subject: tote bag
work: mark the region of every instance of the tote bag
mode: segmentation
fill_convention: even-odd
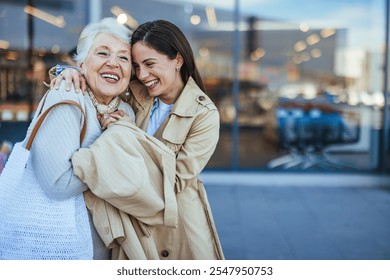
[[[30,149],[35,136],[44,119],[53,107],[63,104],[71,104],[77,106],[82,112],[84,116],[84,122],[80,137],[80,145],[84,137],[86,129],[86,118],[82,107],[77,103],[71,100],[64,100],[50,107],[40,115],[32,131],[25,147],[23,147],[23,142],[16,143],[12,151],[4,169],[0,176],[0,259],[23,260],[35,259],[40,260],[51,259],[55,260],[76,259],[93,259],[92,237],[87,209],[85,205],[83,193],[65,200],[56,200],[49,197],[45,194],[36,178],[33,165],[30,156]]]

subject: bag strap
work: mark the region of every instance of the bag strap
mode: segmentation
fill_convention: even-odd
[[[38,108],[37,107],[37,112],[38,112],[37,116],[39,116],[42,112],[46,99],[50,91],[50,88],[49,88],[44,95],[42,99],[42,102],[40,102],[41,104],[40,108]],[[38,110],[39,109],[39,112]]]
[[[86,116],[84,111],[82,107],[76,102],[72,100],[63,100],[51,106],[39,116],[37,122],[32,130],[32,131],[26,145],[26,150],[30,150],[33,141],[39,128],[43,122],[48,113],[55,107],[59,105],[66,104],[74,105],[75,106],[79,108],[83,114],[84,118],[83,126],[80,135],[80,144],[81,144],[85,136],[86,130]]]

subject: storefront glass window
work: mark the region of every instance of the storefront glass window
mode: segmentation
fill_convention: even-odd
[[[383,125],[384,89],[385,22],[386,10],[384,1],[368,1],[364,0],[350,1],[269,1],[265,2],[242,0],[240,4],[242,31],[242,44],[240,64],[239,119],[239,138],[238,151],[240,168],[256,168],[278,170],[331,170],[350,171],[373,170],[378,168],[380,141]]]
[[[139,1],[117,0],[82,1],[68,0],[2,0],[0,5],[0,140],[16,141],[21,139],[39,100],[46,89],[42,82],[48,82],[48,69],[58,63],[72,63],[71,56],[82,28],[91,21],[108,16],[117,16],[132,30],[144,22],[157,19],[167,19],[178,25],[189,38],[209,95],[217,105],[221,118],[221,131],[219,144],[207,167],[208,169],[323,171],[377,171],[388,165],[389,142],[386,138],[385,110],[386,69],[386,6],[387,0],[254,1],[250,0],[161,0]]]

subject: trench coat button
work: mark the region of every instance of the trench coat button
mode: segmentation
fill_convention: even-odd
[[[104,230],[105,234],[109,234],[110,232],[110,231],[109,227],[105,227]]]
[[[165,258],[169,256],[169,252],[166,250],[162,250],[160,254],[161,254],[161,256]]]
[[[205,99],[205,97],[201,95],[202,96],[198,96],[197,100],[200,101],[204,101]]]

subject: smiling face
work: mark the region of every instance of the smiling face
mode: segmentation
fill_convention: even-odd
[[[93,44],[84,62],[80,66],[90,89],[100,103],[101,102],[107,104],[114,98],[126,90],[130,81],[131,73],[131,62],[130,45],[123,42],[110,34],[101,33],[96,36]]]
[[[184,84],[179,71],[176,70],[182,66],[183,60],[179,53],[174,59],[170,59],[167,55],[161,54],[154,49],[148,46],[141,41],[139,41],[132,46],[132,54],[133,66],[137,77],[146,87],[150,96],[156,97],[157,95],[165,104],[173,104],[180,94],[184,87]]]

